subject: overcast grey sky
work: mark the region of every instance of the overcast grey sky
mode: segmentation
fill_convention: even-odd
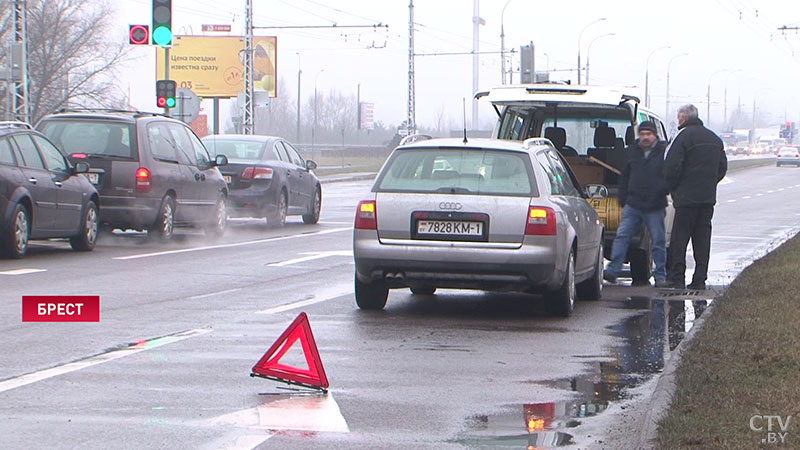
[[[647,55],[663,45],[672,48],[655,52],[650,59],[650,89],[653,109],[665,113],[666,70],[671,60],[670,81],[671,105],[696,102],[705,120],[707,87],[711,76],[712,122],[722,121],[723,92],[727,84],[729,113],[739,99],[750,112],[755,98],[757,108],[777,122],[785,119],[800,121],[800,35],[793,31],[784,35],[778,27],[800,25],[800,0],[674,0],[669,2],[593,1],[548,2],[529,0],[509,0],[503,20],[507,50],[533,41],[536,48],[536,70],[553,70],[552,79],[576,79],[578,37],[584,27],[602,16],[608,19],[585,28],[581,42],[583,63],[589,55],[591,83],[627,86],[643,97]],[[374,101],[376,120],[398,125],[406,116],[409,0],[254,0],[255,26],[389,24],[388,32],[370,29],[291,30],[259,30],[256,34],[278,36],[278,75],[287,89],[278,93],[296,102],[298,59],[303,72],[302,83],[303,99],[314,92],[315,79],[319,91],[337,90],[354,94],[360,82],[362,101]],[[461,99],[472,95],[472,56],[421,56],[416,58],[417,124],[434,126],[441,116],[446,123],[461,124]],[[473,0],[415,0],[416,53],[472,51]],[[200,24],[233,24],[233,35],[243,31],[244,0],[173,0],[173,30],[179,34],[200,34]],[[154,49],[138,47],[133,54],[139,58],[128,74],[133,106],[153,111]],[[486,22],[480,29],[480,51],[500,51],[501,10],[508,0],[481,0],[480,15]],[[127,35],[127,24],[150,22],[150,0],[122,0],[118,2],[120,35]],[[498,54],[481,55],[479,82],[481,90],[500,83],[500,58]],[[496,115],[488,104],[480,106],[481,125],[490,127]]]

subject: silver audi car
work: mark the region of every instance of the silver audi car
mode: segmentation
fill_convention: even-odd
[[[359,308],[377,310],[385,306],[390,288],[410,288],[413,294],[430,295],[438,288],[455,288],[494,291],[517,291],[544,295],[550,312],[565,317],[572,313],[576,297],[593,301],[601,297],[603,271],[602,224],[570,169],[548,139],[537,138],[523,141],[480,139],[433,139],[419,141],[396,148],[381,169],[367,199],[358,204],[354,223],[353,250],[355,262],[355,298]]]

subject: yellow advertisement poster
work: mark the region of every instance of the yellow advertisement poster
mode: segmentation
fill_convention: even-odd
[[[169,79],[177,81],[177,87],[190,89],[199,97],[236,97],[238,93],[243,91],[244,81],[244,38],[237,36],[175,36],[169,52]],[[276,97],[276,37],[253,37],[254,51],[253,68],[254,90],[267,91],[270,97]],[[164,79],[165,52],[163,48],[158,47],[156,54],[156,79]]]

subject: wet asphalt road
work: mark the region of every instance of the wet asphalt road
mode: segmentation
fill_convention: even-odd
[[[226,237],[216,242],[197,232],[185,231],[168,246],[149,241],[139,234],[106,235],[93,253],[74,254],[64,242],[37,243],[23,261],[0,261],[0,447],[7,448],[374,449],[378,448],[429,449],[545,447],[573,442],[581,445],[580,420],[596,414],[663,367],[664,359],[707,306],[713,291],[695,295],[623,286],[606,286],[601,302],[579,303],[570,320],[551,318],[531,303],[536,297],[443,290],[432,296],[413,296],[407,291],[392,291],[385,312],[357,311],[352,296],[351,226],[354,207],[370,186],[367,181],[325,184],[322,221],[311,227],[294,218],[282,229],[268,229],[258,220],[236,220]],[[796,231],[800,223],[800,169],[769,167],[732,172],[720,187],[715,219],[710,282],[725,285],[751,260]],[[275,382],[248,377],[251,367],[299,312],[307,311],[331,386],[329,396],[294,395]],[[21,323],[22,295],[79,295],[100,295],[100,323]],[[16,275],[6,274],[22,268],[42,271]],[[301,359],[290,351],[286,363]]]

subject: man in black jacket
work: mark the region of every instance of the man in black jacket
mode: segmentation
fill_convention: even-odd
[[[611,261],[604,271],[604,279],[613,283],[621,271],[627,252],[630,239],[637,233],[642,223],[646,226],[651,237],[653,258],[656,267],[654,274],[657,286],[662,287],[666,281],[666,266],[665,229],[664,225],[667,189],[663,174],[665,142],[658,140],[656,127],[651,121],[643,121],[638,128],[639,137],[636,142],[625,149],[626,161],[619,183],[618,201],[623,210],[621,219],[612,248]]]
[[[705,289],[710,253],[711,235],[712,227],[711,223],[716,197],[717,184],[724,178],[727,170],[727,160],[721,139],[712,131],[703,126],[703,122],[698,117],[697,107],[691,105],[683,105],[678,111],[679,132],[666,150],[664,168],[664,174],[672,196],[675,214],[670,243],[670,265],[668,277],[668,287],[684,288],[686,265],[686,252],[688,243],[691,238],[695,263],[695,267],[692,282],[687,286],[691,289]]]

